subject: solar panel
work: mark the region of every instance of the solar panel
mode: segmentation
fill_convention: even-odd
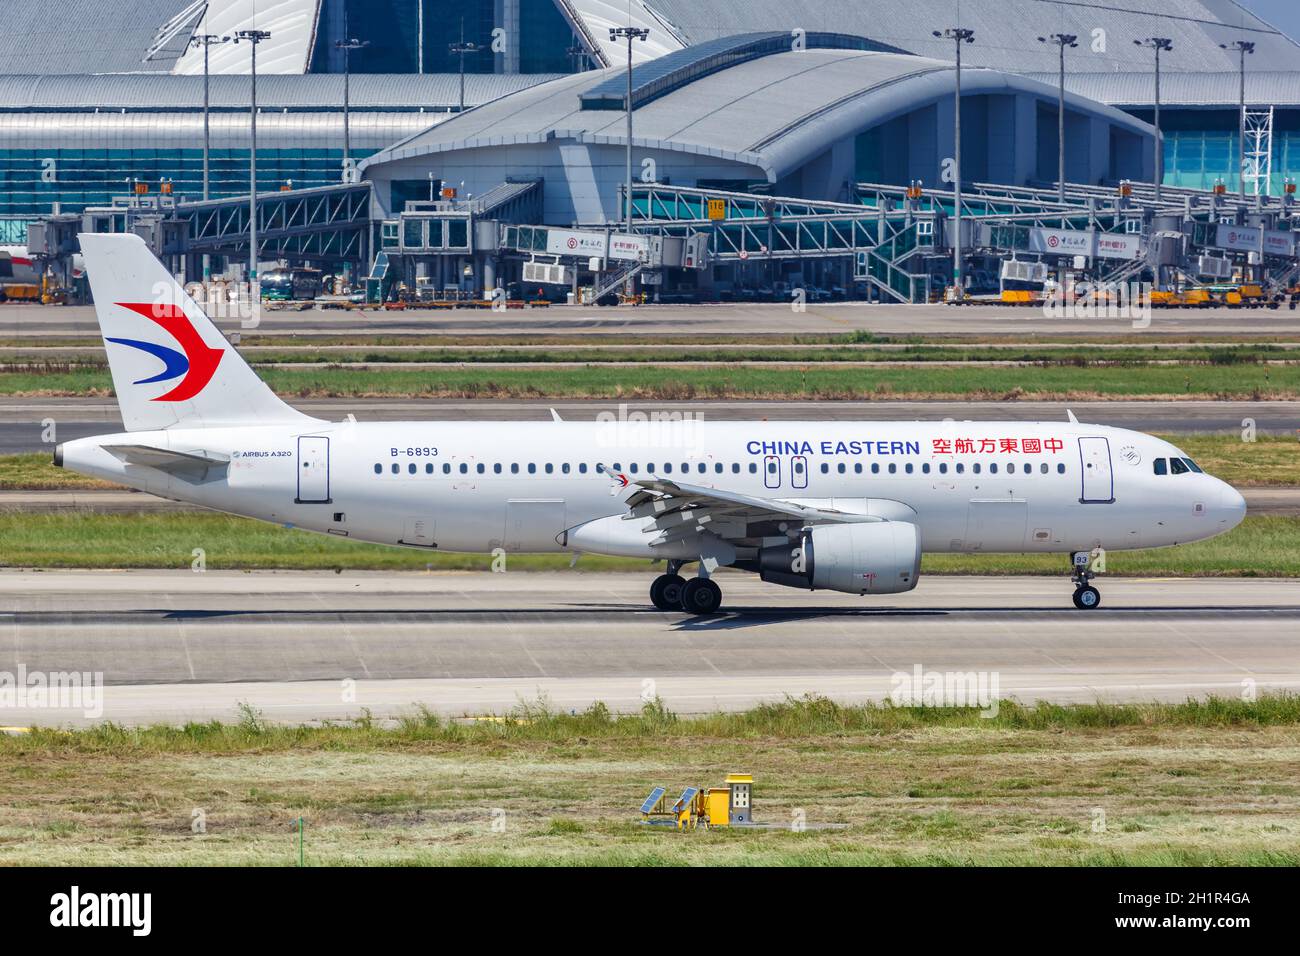
[[[683,792],[680,798],[674,803],[673,808],[674,813],[680,813],[689,805],[699,791],[697,787],[687,787]]]
[[[666,790],[661,787],[656,787],[646,799],[641,808],[642,814],[648,814],[654,811],[657,804],[664,797]]]

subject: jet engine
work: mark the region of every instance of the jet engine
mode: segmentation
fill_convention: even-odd
[[[825,589],[854,594],[891,594],[913,590],[918,582],[921,554],[918,526],[908,522],[882,521],[817,526],[804,530],[800,538],[784,545],[765,547],[758,551],[757,569],[763,581],[803,589]]]

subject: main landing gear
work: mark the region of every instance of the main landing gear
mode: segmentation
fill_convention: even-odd
[[[1076,552],[1072,554],[1073,571],[1071,580],[1076,586],[1073,596],[1073,602],[1075,607],[1082,610],[1091,610],[1099,606],[1101,599],[1099,590],[1090,584],[1093,574],[1088,570],[1091,557],[1090,552]]]
[[[669,562],[667,572],[655,579],[650,588],[651,601],[657,609],[668,611],[682,611],[698,615],[713,614],[720,607],[722,596],[720,587],[708,577],[698,577],[687,580],[678,574],[681,562]]]

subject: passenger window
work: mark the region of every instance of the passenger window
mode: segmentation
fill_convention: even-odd
[[[1040,463],[1040,472],[1045,475],[1049,473],[1049,468],[1047,462]]]
[[[913,464],[910,462],[905,465],[905,470],[907,474],[912,474],[914,469]]]
[[[570,466],[568,462],[561,464],[561,469],[562,473],[566,474],[570,474]]]
[[[873,462],[871,466],[871,470],[872,474],[878,474],[880,469],[878,462]]]
[[[733,474],[739,474],[741,469],[739,463],[732,463],[732,470]]]
[[[476,466],[476,472],[479,474],[484,474],[486,470],[486,466],[482,463],[478,463]]]
[[[1066,466],[1062,463],[1058,463],[1057,468],[1057,474],[1065,474],[1066,470]]]
[[[897,470],[897,465],[894,463],[890,463],[888,467],[889,474],[895,474]]]
[[[553,474],[554,470],[554,467],[552,463],[545,463],[544,469],[546,474]]]
[[[749,465],[749,473],[753,474],[757,474],[757,467],[756,463],[751,462]]]
[[[777,474],[777,465],[775,461],[772,461],[767,463],[767,472],[770,474]]]
[[[646,469],[648,474],[654,474],[656,470],[656,465],[652,462],[646,465]]]
[[[922,463],[922,472],[925,474],[930,474],[931,470],[931,467],[929,463]]]
[[[502,474],[502,465],[499,463],[495,463],[493,466],[493,470],[495,474]]]
[[[800,475],[804,474],[804,466],[802,461],[795,460],[794,465],[794,470],[795,474]]]
[[[955,470],[957,474],[964,474],[964,463],[957,463],[955,466]]]
[[[672,473],[673,467],[671,463],[665,463],[663,467],[664,473],[668,474]]]
[[[375,474],[382,474],[382,465],[378,463],[374,464],[374,470]]]
[[[998,474],[998,466],[996,462],[990,464],[990,474]]]
[[[461,463],[459,469],[461,474],[468,474],[469,470],[468,463]]]
[[[452,470],[452,467],[450,463],[444,463],[442,469],[444,474],[450,474]]]
[[[1155,458],[1153,464],[1154,474],[1158,476],[1164,476],[1168,474],[1167,461],[1165,458]]]
[[[426,474],[434,474],[434,467],[432,463],[426,463],[425,470]]]
[[[399,473],[399,465],[395,463],[391,465],[391,473],[395,475]]]
[[[416,474],[417,468],[413,462],[408,465],[408,473],[412,475]]]
[[[1023,470],[1024,474],[1028,475],[1032,473],[1032,466],[1028,463],[1024,463]]]
[[[829,467],[828,463],[822,463],[820,467],[821,474],[829,474]]]
[[[1192,460],[1189,458],[1182,458],[1182,460],[1194,473],[1203,473],[1202,469]]]
[[[972,466],[972,470],[974,474],[979,474],[981,471],[981,465],[978,463],[974,463]]]
[[[597,474],[601,474],[605,472],[605,468],[603,464],[597,463],[595,467]]]
[[[842,474],[846,473],[846,467],[845,463],[839,463],[837,467],[838,473]]]
[[[855,474],[861,474],[863,470],[862,464],[859,462],[854,464],[854,470]]]
[[[1171,470],[1172,474],[1177,475],[1189,473],[1190,469],[1186,466],[1180,458],[1172,457],[1170,459]]]
[[[579,463],[578,470],[580,474],[586,474],[588,469],[587,463]]]
[[[723,473],[724,468],[722,463],[715,463],[715,473],[719,474]],[[703,464],[701,467],[703,468]]]
[[[638,464],[634,462],[629,464],[630,473],[634,474],[638,473]]]
[[[947,474],[948,468],[947,463],[939,463],[939,474]]]
[[[519,474],[519,463],[512,463],[510,467],[512,474]]]

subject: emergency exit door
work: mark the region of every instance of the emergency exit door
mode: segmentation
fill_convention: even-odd
[[[1081,503],[1114,503],[1113,474],[1108,439],[1100,437],[1085,437],[1078,439],[1081,463],[1082,483]]]
[[[329,454],[329,438],[321,436],[301,436],[298,440],[297,473],[297,490],[296,503],[330,503]]]

